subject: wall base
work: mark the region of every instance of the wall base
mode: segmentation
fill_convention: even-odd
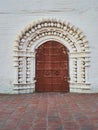
[[[14,93],[19,94],[27,93],[31,93],[35,92],[35,90],[34,83],[30,83],[32,84],[14,84],[14,90],[13,88]]]
[[[90,84],[88,83],[89,84],[84,84],[76,83],[78,84],[72,83],[71,82],[70,88],[70,92],[81,93],[91,93]]]
[[[35,91],[35,83],[30,83],[32,84],[14,84],[14,86],[13,93],[16,94],[30,93],[34,93]],[[70,92],[74,93],[72,92],[77,93],[91,93],[90,84],[83,84],[77,83],[79,84],[75,83],[77,84],[73,83],[70,83]]]

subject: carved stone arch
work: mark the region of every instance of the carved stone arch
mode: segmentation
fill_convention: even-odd
[[[82,31],[69,23],[56,20],[51,20],[45,19],[34,23],[30,24],[27,26],[25,28],[17,37],[15,41],[14,48],[14,56],[15,76],[14,89],[17,90],[22,93],[23,92],[33,92],[35,88],[35,82],[36,82],[34,78],[35,72],[35,48],[40,45],[44,43],[45,39],[46,41],[50,40],[54,40],[58,41],[67,47],[69,51],[69,63],[70,79],[69,84],[71,93],[72,92],[83,92],[84,89],[84,93],[87,89],[90,89],[88,81],[88,76],[89,58],[89,51],[88,40],[87,42],[86,37],[82,32]]]

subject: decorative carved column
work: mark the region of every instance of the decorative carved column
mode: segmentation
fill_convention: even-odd
[[[30,73],[31,63],[31,58],[30,57],[26,57],[26,83],[30,83],[31,79],[30,78],[31,71]]]
[[[23,59],[23,84],[26,84],[26,56],[24,56]]]
[[[74,58],[73,61],[73,73],[74,83],[77,83],[77,58]]]
[[[85,83],[85,58],[80,58],[80,83]]]
[[[77,76],[77,81],[79,84],[83,83],[82,80],[82,72],[83,68],[82,63],[81,59],[82,61],[81,57],[78,57],[77,64],[78,64],[77,69],[77,73],[78,71]]]
[[[18,57],[14,57],[14,65],[13,65],[15,69],[14,70],[15,73],[14,84],[17,84],[18,82]]]
[[[18,59],[18,83],[22,83],[23,81],[23,57],[19,56]]]
[[[31,64],[31,83],[34,83],[35,81],[35,58],[36,52],[34,52],[32,53]]]
[[[70,60],[69,63],[69,70],[70,72],[69,71],[70,75],[70,83],[76,83],[77,81],[77,59],[72,57],[70,57],[69,60]]]
[[[89,83],[89,65],[90,67],[89,62],[90,62],[88,57],[86,58],[85,59],[85,77],[86,83]]]

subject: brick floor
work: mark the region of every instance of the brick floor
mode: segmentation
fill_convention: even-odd
[[[64,93],[33,93],[35,94],[31,94],[11,95],[0,95],[0,130],[98,130],[98,94],[84,94]]]

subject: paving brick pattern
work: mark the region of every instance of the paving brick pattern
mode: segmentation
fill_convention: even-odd
[[[31,94],[11,95],[0,95],[0,130],[98,130],[98,94],[84,94],[64,93],[33,93],[35,94]]]

